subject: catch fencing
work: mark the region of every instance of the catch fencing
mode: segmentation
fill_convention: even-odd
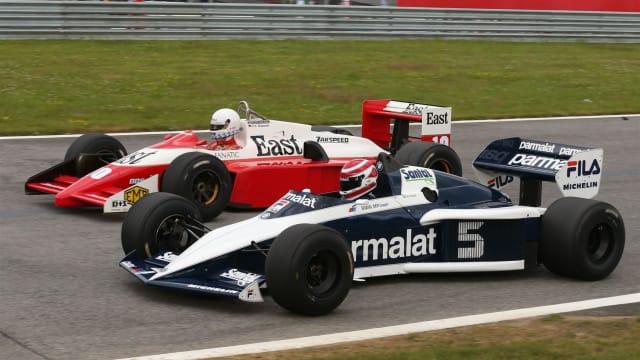
[[[160,39],[186,40],[199,39],[409,39],[425,38],[462,39],[491,39],[532,41],[640,42],[640,13],[503,10],[415,8],[372,6],[338,6],[156,2],[44,1],[0,1],[0,39],[133,39],[137,40]]]

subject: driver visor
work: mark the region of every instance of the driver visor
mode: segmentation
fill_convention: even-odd
[[[360,175],[358,176],[354,176],[340,179],[340,190],[343,191],[348,191],[359,187],[362,183],[362,181],[364,177],[364,175]]]

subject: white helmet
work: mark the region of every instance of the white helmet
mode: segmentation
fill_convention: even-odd
[[[241,129],[241,122],[239,114],[234,110],[227,108],[222,108],[213,113],[210,124],[211,136],[212,139],[217,140],[227,138],[236,135]]]

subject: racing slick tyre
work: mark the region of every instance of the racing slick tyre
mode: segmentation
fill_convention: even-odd
[[[410,165],[424,167],[460,176],[462,176],[462,168],[460,158],[453,149],[446,145],[429,142],[411,142],[402,146],[396,153],[394,157],[403,165]]]
[[[163,192],[159,192],[146,195],[133,205],[124,218],[121,230],[122,249],[126,255],[135,249],[142,260],[154,255],[161,251],[170,251],[176,255],[181,253],[206,232],[197,224],[201,224],[201,217],[199,209],[191,202],[177,195]]]
[[[353,133],[347,130],[331,126],[321,125],[313,125],[311,128],[312,131],[316,131],[318,132],[325,131],[341,135],[346,135],[353,136]]]
[[[625,243],[625,230],[623,220],[616,208],[605,202],[572,197],[566,197],[554,201],[543,215],[539,249],[541,262],[551,271],[556,274],[573,278],[590,281],[603,279],[615,269],[622,255]]]
[[[346,298],[351,286],[354,269],[352,255],[342,235],[333,229],[324,226],[313,224],[297,224],[286,229],[275,239],[267,255],[265,266],[265,273],[268,290],[275,302],[286,309],[299,314],[314,316],[326,314],[335,309]]]
[[[109,135],[98,133],[88,133],[79,137],[70,145],[65,154],[64,161],[76,159],[76,176],[81,177],[93,171],[126,155],[127,151],[120,141]],[[84,158],[80,156],[82,154],[98,154],[98,158]]]
[[[232,188],[231,177],[224,163],[216,157],[198,152],[191,152],[181,155],[171,162],[162,177],[160,190],[182,196],[195,204],[201,212],[202,218],[206,221],[213,219],[223,211],[229,202]]]

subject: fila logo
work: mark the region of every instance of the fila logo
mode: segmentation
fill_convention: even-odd
[[[582,176],[595,175],[600,174],[601,170],[598,161],[594,158],[591,164],[587,169],[587,161],[583,160],[569,161],[567,164],[567,177],[570,177],[573,172],[577,172],[577,176]]]
[[[508,175],[506,175],[502,176],[502,175],[495,178],[489,180],[487,184],[489,188],[494,188],[499,189],[511,183],[515,180],[514,176]]]

